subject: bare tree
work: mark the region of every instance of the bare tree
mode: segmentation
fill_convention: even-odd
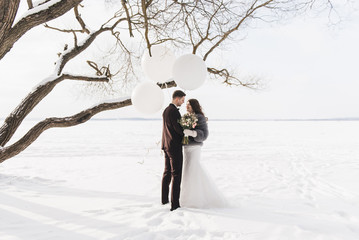
[[[131,105],[131,99],[124,99],[117,101],[109,101],[84,110],[72,116],[61,118],[48,118],[39,122],[17,141],[10,145],[7,144],[28,114],[60,83],[65,80],[80,81],[110,84],[112,79],[116,77],[124,82],[133,80],[136,76],[134,68],[142,51],[135,51],[128,46],[122,37],[124,33],[131,37],[142,39],[142,45],[138,48],[147,49],[151,55],[151,46],[165,43],[175,48],[184,48],[191,49],[192,53],[201,56],[205,62],[219,49],[235,40],[239,33],[257,21],[277,21],[287,16],[292,16],[313,9],[333,9],[332,2],[328,0],[135,0],[129,1],[123,0],[113,1],[119,10],[97,29],[89,31],[94,28],[86,26],[86,19],[82,18],[79,7],[86,0],[44,0],[34,4],[31,0],[27,0],[28,9],[21,19],[15,22],[15,17],[19,10],[20,0],[0,0],[0,60],[4,58],[22,36],[33,28],[42,26],[73,36],[73,42],[67,44],[59,55],[53,74],[40,84],[21,101],[5,120],[0,129],[0,163],[20,153],[36,140],[41,133],[50,128],[74,126],[85,122],[99,112],[125,107]],[[103,34],[109,34],[113,37],[115,47],[120,49],[123,64],[115,69],[110,68],[110,63],[102,65],[91,60],[86,61],[93,76],[74,73],[63,73],[64,68],[70,61],[89,49],[92,44]],[[211,65],[208,69],[209,74],[226,84],[254,88],[258,87],[258,79],[254,78],[246,79],[240,79],[232,74],[229,69]],[[79,25],[69,29],[64,29],[52,25],[51,20],[60,19],[69,11],[73,11],[73,15]],[[176,86],[176,82],[173,81],[158,85],[162,88],[168,88]],[[106,4],[107,0],[97,4]],[[82,41],[77,40],[82,37]]]

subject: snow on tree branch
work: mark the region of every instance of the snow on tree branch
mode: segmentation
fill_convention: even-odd
[[[80,3],[83,0],[51,0],[39,5],[34,5],[34,7],[28,10],[13,26],[7,33],[4,39],[0,39],[2,43],[0,46],[0,59],[2,59],[6,54],[12,48],[16,41],[24,35],[28,31],[34,27],[61,16]]]

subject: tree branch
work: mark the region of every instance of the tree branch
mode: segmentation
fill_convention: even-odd
[[[56,68],[55,73],[58,75],[60,75],[67,62],[71,60],[73,58],[78,55],[90,46],[92,43],[97,37],[97,36],[106,31],[108,31],[111,29],[107,28],[102,28],[97,31],[89,35],[89,36],[83,43],[79,45],[74,47],[75,48],[70,49],[63,54],[62,54],[60,58],[56,63]]]
[[[32,10],[33,6],[32,0],[27,0],[28,6],[30,10],[31,8]]]
[[[199,46],[200,46],[206,39],[207,41],[210,34],[211,25],[213,20],[213,19],[217,13],[220,9],[222,5],[219,5],[216,10],[211,16],[208,21],[208,27],[207,25],[206,35],[203,37],[201,39],[197,44],[193,45],[193,52],[191,53],[195,54]]]
[[[69,61],[78,55],[89,47],[98,36],[104,32],[110,31],[112,32],[115,27],[120,23],[127,20],[127,18],[119,18],[111,27],[107,27],[101,26],[101,28],[100,29],[92,33],[80,44],[71,49],[68,50],[63,53],[60,58],[56,63],[56,67],[55,74],[60,75],[68,61]]]
[[[48,118],[42,121],[37,124],[32,128],[20,139],[18,141],[7,147],[0,147],[0,163],[15,156],[26,149],[29,146],[46,130],[51,128],[60,127],[69,127],[84,123],[91,119],[95,115],[101,112],[111,110],[117,109],[128,106],[132,105],[132,100],[129,98],[116,101],[102,103],[95,106],[91,108],[84,110],[79,113],[72,116],[61,118]],[[178,85],[173,81],[161,84],[157,84],[161,87],[161,89],[174,87]],[[77,76],[68,75],[67,77],[71,77],[71,79],[78,80],[94,80],[98,78],[91,78],[87,77]]]
[[[109,80],[104,77],[93,77],[76,75],[68,74],[63,74],[59,76],[52,76],[37,87],[33,92],[29,93],[9,116],[5,119],[4,123],[0,129],[0,146],[5,146],[6,144],[12,137],[22,122],[29,113],[34,109],[36,105],[50,93],[57,84],[66,79],[71,80],[91,81],[102,82],[108,82]]]
[[[157,84],[161,89],[165,89],[175,87],[177,87],[177,85],[175,81],[169,81],[171,82],[161,83],[157,83]]]
[[[255,11],[270,4],[270,3],[274,1],[275,0],[269,0],[257,6],[254,5],[257,3],[257,0],[252,4],[252,5],[247,11],[244,17],[238,22],[236,26],[228,30],[228,31],[224,33],[220,40],[211,47],[204,56],[203,59],[205,61],[211,52],[216,48],[224,41],[228,38],[231,33],[238,30],[245,20],[252,16]]]
[[[44,27],[54,30],[61,32],[68,33],[75,33],[73,32],[83,33],[83,30],[66,29],[62,29],[50,26],[46,23],[45,22]]]
[[[27,148],[32,143],[46,130],[51,128],[60,127],[69,127],[84,123],[90,119],[99,112],[116,109],[128,106],[132,104],[131,99],[126,99],[126,100],[115,102],[103,103],[91,108],[85,110],[75,115],[67,117],[61,118],[48,118],[42,121],[37,124],[32,128],[19,140],[13,144],[9,146],[4,148],[0,148],[0,163],[10,158],[15,156]]]
[[[51,4],[52,0],[44,4],[50,5],[46,8],[42,8],[38,6],[28,10],[28,15],[19,20],[15,25],[15,26],[10,29],[2,40],[0,35],[0,41],[2,41],[0,45],[0,59],[2,59],[10,50],[18,39],[22,37],[25,33],[34,27],[61,16],[80,3],[83,0],[64,0],[60,1],[55,1]],[[14,2],[19,2],[19,0],[15,0]],[[10,1],[8,2],[12,2],[14,1]]]
[[[149,38],[149,28],[148,24],[147,9],[146,0],[141,0],[142,9],[144,20],[145,35],[145,39],[149,53],[149,56],[152,56],[151,51],[151,44]]]
[[[91,32],[87,29],[85,24],[79,13],[78,8],[79,5],[78,5],[74,7],[74,10],[75,16],[77,20],[82,28],[82,32],[84,32],[88,34]]]
[[[128,24],[129,29],[130,37],[134,37],[132,29],[131,19],[130,16],[129,11],[126,4],[126,0],[121,0],[122,5],[125,10],[127,18]]]
[[[261,80],[260,78],[251,76],[249,79],[247,76],[247,81],[245,82],[242,81],[232,75],[227,69],[223,69],[219,70],[214,68],[207,68],[207,70],[211,75],[212,73],[215,77],[219,77],[223,79],[223,83],[228,85],[230,86],[234,85],[235,86],[239,86],[246,87],[252,89],[258,89],[259,86],[261,82]]]

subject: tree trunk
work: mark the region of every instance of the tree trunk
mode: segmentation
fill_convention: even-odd
[[[4,45],[2,44],[3,40],[7,34],[12,25],[19,7],[20,0],[10,0],[12,1],[6,0],[0,0],[0,46]]]

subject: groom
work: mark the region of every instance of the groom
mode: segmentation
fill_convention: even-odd
[[[180,190],[182,171],[183,159],[182,146],[183,130],[178,121],[181,117],[180,113],[178,109],[184,102],[186,94],[179,90],[178,90],[173,93],[172,98],[172,103],[164,110],[163,115],[162,145],[161,147],[164,152],[165,156],[165,167],[162,180],[162,204],[166,204],[169,203],[169,186],[172,180],[171,193],[171,211],[172,211],[180,207],[179,201],[180,195]]]

